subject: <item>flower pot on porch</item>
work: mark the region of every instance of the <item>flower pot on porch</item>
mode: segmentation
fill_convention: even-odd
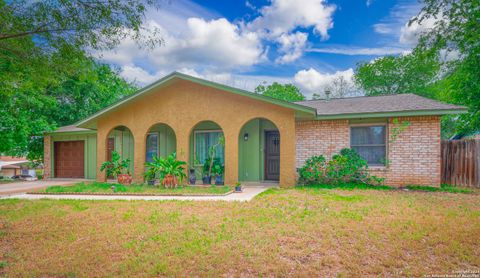
[[[235,186],[235,192],[241,192],[242,190],[242,189],[241,185],[237,185],[239,186]]]
[[[148,179],[147,184],[152,186],[155,185],[155,180],[149,180]]]
[[[224,185],[223,176],[219,175],[218,174],[215,178],[215,185]]]
[[[128,174],[120,174],[117,176],[117,180],[119,184],[126,185],[130,185],[132,182],[132,176]]]
[[[211,176],[204,176],[202,179],[203,185],[211,185]]]
[[[196,184],[196,180],[195,169],[190,169],[189,172],[189,183],[190,185],[194,185]]]

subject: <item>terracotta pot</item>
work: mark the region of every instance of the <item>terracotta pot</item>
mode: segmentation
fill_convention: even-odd
[[[128,174],[119,174],[117,177],[117,179],[118,183],[124,185],[128,185],[132,183],[132,176]]]
[[[174,175],[168,174],[170,175],[165,175],[165,176],[162,181],[162,185],[167,188],[171,187],[175,187],[177,185],[176,183],[176,179]]]

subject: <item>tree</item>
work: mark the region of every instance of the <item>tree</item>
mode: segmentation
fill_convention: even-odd
[[[425,96],[431,96],[431,88],[440,69],[440,65],[436,51],[426,51],[415,49],[411,54],[400,56],[387,56],[377,59],[373,62],[364,62],[357,65],[356,73],[354,77],[356,84],[364,90],[367,95],[383,95],[390,94],[413,93]]]
[[[261,84],[256,87],[254,91],[255,93],[274,98],[282,100],[291,102],[305,100],[305,96],[300,92],[299,88],[298,88],[292,84],[280,84],[275,82],[270,85],[266,86]]]
[[[329,97],[336,98],[343,98],[348,96],[352,96],[356,94],[357,94],[358,89],[352,81],[348,80],[347,80],[344,76],[340,75],[334,77],[328,86],[326,86],[326,92],[327,90],[331,93]],[[323,99],[327,97],[326,95],[317,93],[313,93],[312,99]]]
[[[151,47],[161,44],[162,40],[155,29],[143,27],[147,6],[158,6],[154,0],[125,1],[121,0],[88,1],[76,0],[69,1],[51,0],[40,1],[18,0],[10,1],[0,0],[0,104],[0,153],[15,155],[27,155],[32,159],[42,158],[41,137],[45,131],[50,131],[60,125],[73,123],[81,117],[95,111],[133,91],[134,87],[119,78],[117,72],[113,71],[107,66],[95,63],[86,51],[111,49],[121,41],[129,38],[144,46]]]
[[[480,43],[480,20],[480,2],[468,0],[422,0],[424,6],[417,16],[412,19],[408,24],[421,24],[428,20],[435,21],[434,26],[421,34],[418,44],[411,53],[403,56],[390,56],[376,60],[371,63],[362,63],[357,66],[355,80],[369,95],[411,92],[437,99],[467,106],[470,112],[456,117],[447,116],[442,119],[442,136],[448,137],[454,132],[468,133],[474,131],[478,131],[480,126]]]
[[[434,18],[437,22],[430,32],[424,34],[423,39],[417,48],[422,49],[431,49],[451,53],[458,58],[447,63],[443,77],[444,90],[439,94],[441,99],[468,106],[470,113],[461,115],[456,128],[457,132],[468,133],[474,131],[479,131],[480,127],[480,34],[480,2],[468,0],[423,0],[425,5],[421,11],[409,24],[417,23],[421,24],[427,20]]]

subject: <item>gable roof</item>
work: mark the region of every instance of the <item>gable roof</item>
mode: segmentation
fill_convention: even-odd
[[[206,80],[181,73],[177,72],[172,72],[172,73],[145,87],[132,94],[105,108],[92,115],[87,118],[76,123],[74,126],[79,127],[87,127],[88,123],[114,109],[127,103],[132,100],[150,92],[153,90],[169,84],[171,81],[178,80],[184,80],[235,94],[248,97],[283,107],[292,109],[296,111],[296,115],[301,116],[313,117],[317,114],[315,108],[310,107],[291,102],[276,99],[229,86]]]
[[[403,116],[437,115],[454,114],[463,113],[467,111],[466,107],[443,103],[438,101],[412,94],[397,94],[395,95],[369,96],[344,98],[302,101],[295,103],[317,109],[317,119],[331,119],[352,118],[363,117],[361,118],[376,117]]]

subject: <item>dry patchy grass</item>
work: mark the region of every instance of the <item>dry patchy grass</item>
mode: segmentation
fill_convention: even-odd
[[[288,276],[414,276],[437,273],[450,273],[455,270],[478,270],[480,266],[480,195],[437,193],[419,193],[392,191],[350,191],[315,189],[290,189],[286,190],[271,190],[246,203],[175,201],[108,201],[0,200],[0,270],[8,276]]]

